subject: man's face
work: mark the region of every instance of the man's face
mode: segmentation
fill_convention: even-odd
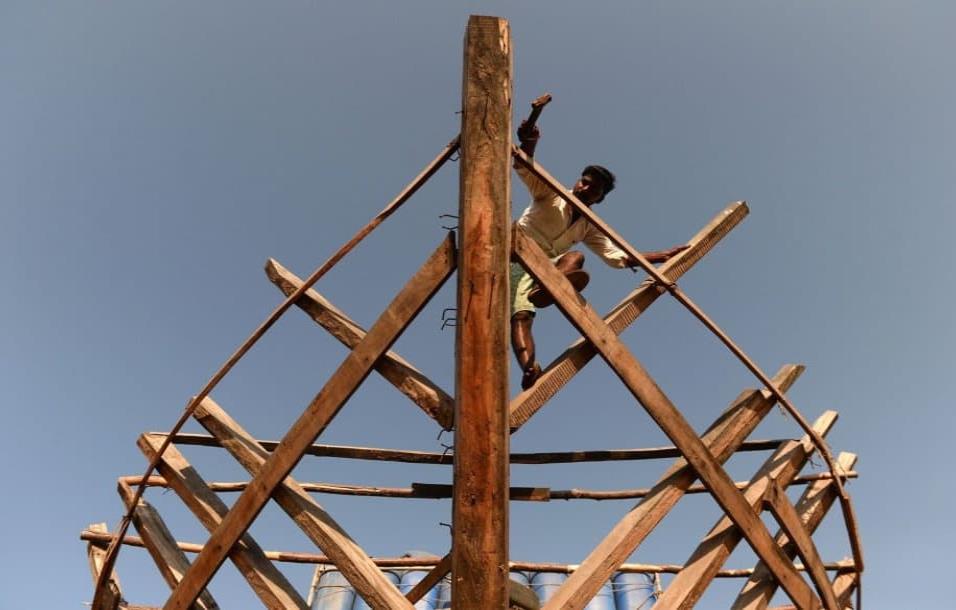
[[[584,174],[578,180],[573,187],[572,192],[579,200],[589,206],[600,202],[605,197],[604,186],[602,181],[589,174]]]

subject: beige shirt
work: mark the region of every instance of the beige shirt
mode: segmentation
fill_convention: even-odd
[[[552,191],[549,186],[535,176],[526,167],[518,166],[515,170],[527,187],[532,197],[532,201],[517,221],[518,225],[537,242],[549,257],[555,257],[565,253],[575,244],[582,242],[610,266],[618,268],[624,268],[629,258],[627,254],[615,245],[602,233],[581,216],[571,224],[573,207]]]

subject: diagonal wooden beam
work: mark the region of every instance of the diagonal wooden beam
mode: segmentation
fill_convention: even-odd
[[[158,453],[162,445],[162,437],[143,433],[139,438],[137,444],[146,457],[153,462],[158,457],[157,467],[162,476],[206,529],[213,533],[230,510],[225,504],[207,485],[200,475],[174,446],[168,446],[160,457]],[[265,606],[274,610],[302,609],[307,608],[306,602],[284,576],[265,555],[262,549],[250,535],[244,535],[229,550],[228,556]],[[189,574],[191,567],[184,572]]]
[[[662,609],[689,608],[696,603],[709,585],[717,572],[742,539],[742,532],[731,519],[725,516],[712,528],[685,563],[684,567],[673,579],[656,604]],[[808,435],[799,440],[792,441],[780,447],[761,467],[752,479],[751,484],[743,494],[752,511],[759,511],[766,489],[774,478],[786,486],[799,472],[813,453],[813,444]],[[814,424],[814,430],[823,437],[837,420],[837,412],[825,411]],[[810,603],[793,600],[798,607],[815,609],[820,607],[820,602],[816,600]],[[789,557],[783,556],[789,562]]]
[[[99,601],[94,600],[93,610],[118,610],[124,602],[118,576],[114,571],[105,583],[104,588]],[[105,546],[92,541],[87,544],[88,561],[94,583],[98,581],[104,568],[107,551]],[[105,534],[109,531],[106,523],[90,524],[88,529],[92,531]]]
[[[558,307],[569,321],[596,347],[603,358],[669,438],[681,451],[721,507],[740,528],[758,556],[765,560],[790,597],[797,603],[809,607],[817,603],[814,594],[773,541],[767,529],[739,490],[679,411],[656,384],[640,363],[555,267],[537,245],[516,226],[514,230],[514,251],[524,268],[554,296]]]
[[[172,589],[176,586],[189,566],[190,562],[175,540],[158,511],[141,497],[132,512],[132,522],[164,580]],[[218,610],[218,605],[208,590],[204,590],[193,606],[194,610]],[[117,490],[128,510],[131,506],[135,495],[127,481],[121,478],[117,485]]]
[[[229,551],[251,524],[282,480],[286,478],[309,446],[332,420],[347,400],[370,373],[374,364],[389,348],[455,269],[456,257],[454,236],[450,234],[390,304],[369,331],[365,338],[354,348],[288,432],[248,488],[241,494],[164,606],[164,610],[184,610],[190,606],[224,560]]]
[[[569,346],[562,354],[546,367],[538,381],[530,388],[517,395],[510,403],[510,426],[513,433],[525,423],[597,355],[596,348],[583,337]],[[747,216],[749,210],[744,202],[736,202],[728,206],[687,242],[690,247],[657,268],[659,272],[672,281],[676,281],[700,260],[725,236]],[[654,283],[647,280],[630,293],[604,317],[604,321],[616,334],[620,334],[642,314],[662,293]]]
[[[696,473],[684,458],[679,458],[662,476],[644,499],[632,508],[559,588],[545,606],[547,610],[581,610],[598,593],[600,589],[688,491],[697,479]],[[722,463],[731,456],[772,408],[774,401],[769,391],[749,390],[741,393],[707,430],[702,439],[716,459]],[[802,366],[784,365],[774,378],[774,383],[788,390],[804,370]]]
[[[273,498],[303,531],[333,562],[360,596],[375,610],[414,610],[412,606],[362,549],[339,525],[300,485],[296,480],[289,476],[274,491]],[[207,397],[196,409],[194,416],[254,478],[262,470],[270,454],[211,398]]]
[[[763,497],[764,506],[773,514],[790,539],[794,542],[798,554],[806,567],[811,579],[827,610],[840,610],[837,605],[837,601],[826,573],[822,559],[811,538],[801,522],[800,516],[787,497],[786,493],[777,480],[772,477],[769,481]]]
[[[441,388],[395,352],[389,350],[375,364],[375,369],[388,381],[409,398],[429,416],[447,430],[452,429],[454,413],[454,399]],[[354,348],[367,334],[365,330],[315,290],[310,288],[295,303],[318,324],[347,347]],[[287,296],[296,292],[302,286],[302,280],[271,257],[265,265],[265,271],[269,279]]]
[[[833,581],[833,588],[837,598],[841,610],[852,608],[851,598],[856,589],[859,585],[859,575],[854,572],[845,572],[837,574]]]
[[[449,551],[416,585],[404,595],[412,603],[416,603],[420,600],[435,586],[451,572],[452,564],[452,555]]]
[[[813,533],[819,525],[837,497],[837,491],[831,479],[814,481],[807,487],[795,506],[801,519],[808,532]],[[761,561],[755,566],[754,573],[743,586],[731,610],[766,610],[776,591],[778,586]],[[791,558],[796,557],[796,548],[787,536],[782,530],[774,537],[777,544],[783,548],[785,554]],[[846,473],[850,473],[857,460],[857,455],[843,451],[837,458],[837,464]]]

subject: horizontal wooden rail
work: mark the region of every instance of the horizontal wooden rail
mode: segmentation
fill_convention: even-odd
[[[371,557],[372,561],[381,568],[402,569],[429,569],[438,565],[444,557],[436,556],[422,557]],[[326,555],[301,552],[265,550],[264,555],[274,562],[305,564],[335,565]],[[522,571],[572,573],[580,567],[576,564],[520,561],[512,561],[508,563],[511,570]],[[683,566],[675,564],[659,564],[623,563],[618,571],[624,573],[661,573],[674,574],[679,572]],[[81,532],[80,540],[108,545],[116,537],[110,533],[97,532],[88,529]],[[854,572],[855,568],[851,559],[825,563],[824,568],[829,572],[845,573]],[[723,569],[716,574],[718,578],[749,578],[754,572],[753,568]],[[178,548],[187,553],[199,553],[204,545],[187,542],[177,542]],[[122,544],[134,547],[145,548],[141,537],[129,535],[123,538]],[[805,571],[805,567],[798,562],[795,566],[798,571]]]
[[[670,459],[681,457],[679,450],[673,446],[662,447],[604,450],[584,450],[560,452],[511,453],[510,460],[512,464],[549,464]],[[454,454],[450,451],[445,453],[335,445],[313,444],[304,453],[311,456],[407,463],[452,465]],[[210,435],[187,433],[174,434],[173,443],[179,445],[189,445],[211,447],[220,447],[218,441]],[[782,439],[752,440],[744,443],[736,450],[746,452],[774,450],[791,439]],[[255,440],[260,445],[271,452],[279,443],[271,440]],[[165,436],[164,432],[149,432],[154,436]]]

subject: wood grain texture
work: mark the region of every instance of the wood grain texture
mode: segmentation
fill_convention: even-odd
[[[384,354],[454,270],[456,257],[453,236],[449,235],[386,309],[363,339],[347,357],[291,428],[249,487],[242,493],[164,606],[164,610],[182,610],[189,607],[214,574],[232,547],[243,535],[277,487],[293,469],[309,446],[326,427],[370,372],[376,360]]]
[[[273,491],[273,498],[309,538],[317,546],[329,557],[359,595],[375,610],[414,610],[412,606],[362,549],[339,525],[299,484],[293,477],[289,476]],[[213,400],[207,396],[194,413],[195,419],[220,442],[223,447],[254,477],[261,471],[268,459],[270,453],[258,445],[254,439]]]
[[[690,556],[681,572],[677,574],[655,604],[662,609],[691,608],[700,598],[717,572],[743,538],[741,529],[726,515],[718,521]],[[798,474],[813,453],[813,443],[806,435],[801,440],[789,442],[776,451],[758,470],[744,494],[745,498],[752,510],[759,512],[765,492],[774,479],[785,486]],[[814,428],[820,435],[825,435],[835,423],[838,415],[833,411],[825,411],[814,424]],[[820,601],[792,600],[802,608],[815,609],[820,607]]]
[[[452,397],[394,351],[388,351],[375,363],[375,370],[446,430],[453,427],[454,401]],[[318,324],[347,347],[354,348],[366,334],[365,330],[315,290],[310,288],[295,303]],[[302,284],[302,280],[273,259],[268,259],[265,268],[268,278],[287,296],[296,292]]]
[[[508,384],[510,205],[511,88],[512,68],[510,29],[506,20],[494,17],[470,16],[465,35],[463,72],[459,224],[461,236],[457,295],[455,444],[452,549],[452,606],[458,610],[485,610],[506,608],[508,601],[508,483],[509,479]]]
[[[179,548],[176,541],[158,511],[144,499],[139,499],[132,513],[132,522],[165,582],[172,588],[176,586],[188,568],[190,563],[184,552]],[[194,610],[210,610],[219,609],[218,605],[208,590],[203,590],[193,607]],[[127,482],[120,478],[116,488],[127,509],[131,506],[135,495]]]
[[[681,451],[721,507],[743,531],[745,537],[758,556],[765,560],[776,577],[793,600],[810,608],[814,603],[814,594],[775,544],[765,526],[715,458],[678,410],[657,385],[639,362],[554,266],[536,243],[515,226],[514,233],[514,250],[521,263],[555,298],[558,307],[569,321],[574,326],[595,345],[602,357],[667,436]]]
[[[546,610],[582,609],[673,508],[697,479],[696,471],[681,457],[666,471],[641,502],[634,506],[588,556],[581,565],[558,589],[546,605]],[[729,458],[772,408],[774,401],[768,391],[748,390],[741,393],[704,433],[702,439],[717,461],[722,463]],[[773,379],[781,387],[790,388],[805,369],[801,366],[785,365]]]
[[[837,497],[836,487],[829,478],[812,482],[805,490],[796,504],[796,509],[806,530],[812,534],[822,521]],[[731,610],[765,610],[776,593],[778,586],[761,561],[754,567],[754,573],[743,586]],[[774,539],[789,558],[796,558],[796,549],[784,531],[779,531]],[[848,476],[857,461],[857,455],[843,451],[837,458],[837,464]]]
[[[510,425],[513,433],[525,423],[598,354],[595,348],[584,337],[576,341],[544,369],[542,375],[532,387],[518,394],[510,403]],[[744,202],[737,202],[728,206],[716,216],[687,243],[690,247],[657,268],[659,272],[672,281],[676,281],[700,260],[725,236],[746,217],[749,210]],[[604,317],[604,321],[616,334],[620,334],[654,303],[661,293],[652,282],[644,282],[630,293]]]
[[[206,484],[200,475],[174,446],[168,446],[162,455],[157,454],[163,443],[160,437],[144,434],[139,437],[137,444],[146,457],[151,460],[158,457],[157,468],[163,477],[205,528],[213,533],[220,525],[230,509]],[[226,549],[229,558],[265,606],[271,610],[303,609],[307,607],[305,601],[286,578],[265,555],[258,543],[249,535],[244,535]],[[195,564],[193,563],[180,580],[177,588]]]
[[[117,610],[124,601],[118,576],[115,572],[108,577],[100,597],[101,602],[96,602],[93,610]],[[101,544],[92,541],[87,544],[87,553],[88,561],[94,583],[98,581],[106,563],[106,547]],[[88,529],[103,534],[108,534],[108,528],[106,523],[90,524]]]
[[[823,603],[826,610],[840,610],[837,605],[837,601],[823,566],[823,561],[810,535],[804,528],[799,515],[787,497],[783,488],[775,478],[771,478],[763,497],[764,506],[772,513],[795,546]]]

